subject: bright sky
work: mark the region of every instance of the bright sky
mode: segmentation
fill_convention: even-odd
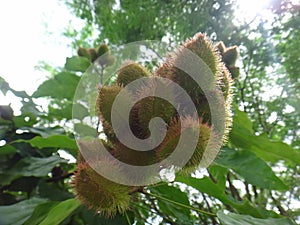
[[[264,9],[269,5],[272,0],[237,0],[237,5],[236,16],[240,22],[244,22],[245,21],[249,22],[255,18],[257,16],[262,15],[266,16],[264,14]]]
[[[34,67],[42,60],[52,65],[59,66],[63,66],[66,56],[72,55],[72,49],[67,47],[68,40],[60,35],[67,26],[70,20],[75,20],[63,4],[59,4],[57,0],[15,0],[13,1],[2,1],[0,4],[0,22],[1,34],[0,38],[1,44],[0,67],[0,76],[4,78],[12,87],[18,90],[25,90],[31,94],[45,78],[45,73],[39,71],[35,71]],[[0,95],[0,104],[2,104],[2,100]]]

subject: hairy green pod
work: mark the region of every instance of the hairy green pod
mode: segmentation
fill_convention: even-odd
[[[118,70],[117,75],[117,82],[121,87],[121,85],[124,87],[135,80],[145,77],[149,77],[151,74],[146,68],[139,64],[134,62],[129,61],[126,63]]]
[[[238,55],[237,46],[231,46],[233,47],[226,48],[226,49],[223,54],[223,60],[226,65],[230,66],[234,66],[238,57]]]
[[[109,216],[113,216],[117,213],[124,213],[129,207],[130,197],[130,193],[133,189],[133,187],[118,184],[107,179],[100,175],[95,171],[91,167],[88,163],[87,163],[82,163],[78,165],[72,184],[75,190],[75,194],[77,199],[78,199],[85,205],[90,209],[92,209],[102,215]],[[105,158],[100,161],[90,162],[89,163],[98,164],[104,168],[111,169],[115,165],[108,161],[104,162]],[[124,176],[120,170],[120,177]]]
[[[107,44],[100,44],[96,49],[97,57],[99,57],[109,52],[109,46],[108,48]]]
[[[88,51],[89,54],[92,62],[94,62],[97,58],[98,57],[95,49],[93,48],[89,48]]]
[[[81,47],[79,47],[77,51],[78,56],[84,57],[91,61],[92,59],[91,55],[90,54],[88,49]]]

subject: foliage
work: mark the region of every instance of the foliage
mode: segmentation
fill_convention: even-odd
[[[300,154],[299,149],[299,92],[299,70],[297,66],[299,53],[299,7],[290,1],[276,0],[271,7],[274,17],[272,28],[268,28],[263,18],[259,18],[252,23],[239,25],[234,24],[233,2],[224,0],[212,1],[120,1],[120,5],[115,6],[115,1],[86,1],[68,0],[67,4],[72,7],[76,14],[87,21],[87,27],[82,33],[70,34],[77,46],[91,47],[84,41],[91,38],[93,29],[100,29],[100,38],[92,41],[95,45],[105,41],[115,48],[118,44],[139,40],[168,38],[170,46],[199,31],[206,31],[213,40],[223,40],[226,45],[239,45],[242,74],[235,82],[234,116],[232,130],[229,136],[229,141],[213,164],[201,174],[195,173],[188,176],[177,175],[174,182],[162,183],[140,190],[135,199],[130,202],[130,207],[125,213],[109,218],[97,215],[74,199],[74,190],[69,185],[77,165],[63,158],[63,151],[77,159],[78,150],[70,123],[72,116],[72,100],[80,77],[91,63],[85,58],[75,56],[67,59],[65,67],[57,69],[55,75],[40,86],[31,97],[26,92],[13,90],[6,81],[0,78],[0,89],[3,94],[12,93],[23,103],[19,115],[15,112],[12,116],[10,106],[0,106],[0,224],[151,224],[157,221],[163,224],[295,224],[294,220],[299,220],[300,210],[292,206],[300,194],[298,186]],[[265,98],[267,88],[278,86],[281,93]],[[48,100],[47,110],[37,103],[41,99]],[[275,113],[277,117],[275,121],[271,121],[269,117]],[[289,106],[295,109],[290,112],[283,110]]]

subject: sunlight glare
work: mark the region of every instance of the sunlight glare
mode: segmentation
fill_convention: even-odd
[[[236,3],[236,7],[235,14],[239,22],[243,22],[247,21],[250,22],[250,21],[255,19],[258,16],[262,15],[263,12],[266,8],[271,2],[273,0],[250,0],[252,1],[246,0],[237,0]]]

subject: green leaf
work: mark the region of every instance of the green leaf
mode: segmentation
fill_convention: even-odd
[[[76,158],[78,153],[78,147],[75,140],[68,137],[69,136],[63,135],[53,135],[45,138],[41,137],[38,136],[33,138],[34,139],[24,141],[25,140],[20,140],[20,142],[22,141],[29,143],[30,143],[31,146],[36,147],[41,149],[44,148],[57,148],[65,150],[74,157]]]
[[[85,206],[82,206],[80,211],[80,215],[84,221],[84,224],[93,225],[129,225],[125,215],[116,214],[116,215],[111,218],[107,218],[103,216],[97,215],[94,214],[96,213],[92,210],[88,210]],[[130,213],[133,213],[128,211],[125,213],[130,214],[129,215],[129,219],[131,219],[131,215]],[[132,223],[133,225],[133,220]]]
[[[263,160],[259,158],[253,153],[245,150],[235,151],[228,148],[224,148],[220,155],[215,162],[217,164],[232,169],[243,177],[250,183],[259,187],[274,190],[288,190],[288,187],[279,179],[268,165]]]
[[[6,133],[11,129],[10,126],[4,125],[0,125],[0,139],[2,140],[4,136],[5,138]],[[2,121],[5,121],[0,118],[0,124],[3,124]]]
[[[269,213],[267,212],[261,211],[258,207],[252,206],[251,203],[245,200],[243,201],[238,201],[228,197],[225,193],[225,190],[211,180],[210,178],[206,177],[199,179],[191,177],[186,177],[178,175],[176,177],[176,181],[186,184],[194,188],[199,191],[207,194],[221,201],[225,204],[227,204],[231,206],[237,210],[241,213],[246,213],[253,216],[260,218],[266,217],[264,215]]]
[[[19,128],[24,127],[30,127],[34,125],[37,121],[36,119],[36,115],[29,113],[22,113],[21,115],[17,116],[16,115],[13,119],[15,126]],[[44,127],[43,129],[45,129]]]
[[[32,133],[38,134],[45,138],[47,138],[54,135],[63,134],[65,133],[65,130],[61,127],[57,126],[53,127],[49,127],[45,128],[46,127],[33,126],[35,127],[24,127],[24,129],[30,131]]]
[[[76,119],[82,120],[83,119],[87,116],[90,115],[89,112],[88,108],[79,103],[74,103],[73,108],[73,118]]]
[[[4,206],[0,206],[0,224],[11,225],[22,225],[30,216],[34,210],[35,207],[40,204],[45,202],[46,200],[38,198],[30,198],[32,199],[22,201],[18,203],[12,205]]]
[[[225,187],[226,181],[226,176],[228,172],[228,169],[224,167],[218,165],[212,164],[214,165],[210,165],[208,169],[209,172],[212,176],[217,182],[218,186],[220,186],[224,191]]]
[[[48,107],[49,111],[48,115],[49,117],[53,117],[59,120],[66,119],[70,120],[71,118],[72,120],[72,102],[70,101],[63,101],[63,103],[60,103],[58,107],[54,107],[50,104]]]
[[[8,145],[1,146],[0,149],[0,155],[6,155],[13,154],[17,152],[16,148],[13,147],[13,146],[6,144]]]
[[[40,181],[37,187],[39,194],[40,197],[48,199],[52,201],[63,201],[69,199],[73,197],[72,193],[68,192],[68,189],[64,187],[61,186],[59,182],[47,182],[47,180],[45,179],[40,179]]]
[[[221,225],[297,225],[289,219],[285,218],[276,218],[260,219],[252,217],[248,215],[241,215],[232,213],[224,214],[223,212],[219,211],[217,214],[218,218],[220,221]]]
[[[32,214],[28,220],[23,224],[25,225],[39,225],[46,217],[49,211],[53,208],[58,205],[58,202],[49,202],[41,204],[37,206],[36,206]]]
[[[285,160],[294,164],[299,164],[300,160],[300,152],[294,149],[290,146],[282,142],[278,141],[270,141],[267,137],[263,136],[265,135],[255,136],[255,140],[251,141],[252,145],[251,150],[256,153],[257,156],[261,157],[261,158],[272,162],[281,160]]]
[[[238,111],[235,114],[233,121],[233,126],[232,130],[230,134],[230,142],[236,146],[237,148],[241,148],[247,150],[253,151],[257,156],[267,161],[274,162],[281,160],[286,160],[294,164],[298,164],[300,160],[300,152],[296,150],[284,143],[277,141],[272,141],[267,138],[263,135],[259,136],[255,136],[251,130],[249,130],[250,126],[249,124],[249,120],[245,113]]]
[[[65,69],[72,71],[74,71],[85,72],[91,64],[89,60],[86,58],[84,57],[74,56],[70,58],[66,58]]]
[[[62,72],[58,74],[53,78],[46,81],[40,85],[36,92],[32,93],[34,98],[43,97],[51,97],[55,99],[67,99],[72,101],[80,78],[76,75],[72,73],[66,72]]]
[[[80,123],[75,123],[74,126],[74,130],[76,131],[77,135],[81,135],[83,137],[96,137],[97,135],[97,130],[94,128],[88,125]]]
[[[178,220],[176,221],[182,224],[190,224],[190,213],[191,213],[189,209],[175,204],[171,202],[166,201],[159,199],[157,199],[159,208],[164,212],[172,216]],[[151,192],[155,193],[163,197],[179,203],[188,206],[190,206],[190,204],[186,193],[182,191],[175,187],[166,185],[161,185],[159,186],[150,188]]]
[[[28,177],[32,176],[36,177],[40,177],[47,176],[49,172],[51,172],[52,168],[56,166],[57,164],[62,163],[66,163],[67,161],[63,159],[62,159],[57,155],[53,155],[53,156],[46,158],[28,157],[21,160],[12,167],[0,174],[1,181],[3,185],[8,184],[15,179],[21,177],[21,176]]]
[[[79,201],[75,199],[69,199],[62,202],[61,202],[50,210],[47,216],[40,224],[41,225],[59,224],[71,215],[74,210],[75,210],[81,205]]]
[[[8,191],[16,192],[23,191],[21,192],[31,193],[31,191],[35,188],[36,188],[39,178],[35,177],[21,177],[17,179],[11,182],[11,183],[7,188]],[[44,197],[40,196],[38,196],[42,198]]]
[[[78,149],[76,142],[74,139],[72,139],[65,135],[54,135],[46,138],[40,137],[38,136],[33,138],[33,139],[26,141],[26,142],[30,143],[33,147],[42,148],[46,148],[51,147],[55,148],[68,149]]]
[[[242,127],[248,131],[248,132],[253,133],[252,124],[251,120],[248,117],[247,113],[244,112],[239,110],[236,110],[234,116],[234,123],[244,126]]]
[[[7,91],[11,90],[11,88],[10,88],[8,83],[1,77],[0,78],[0,89],[3,94],[6,95]]]
[[[203,177],[202,179],[199,179],[191,177],[187,177],[179,175],[176,176],[176,181],[186,184],[194,188],[199,191],[207,194],[218,199],[224,203],[226,204],[230,204],[231,203],[230,201],[225,194],[225,190],[224,189],[225,187],[222,188],[211,180],[211,179],[207,177]]]

